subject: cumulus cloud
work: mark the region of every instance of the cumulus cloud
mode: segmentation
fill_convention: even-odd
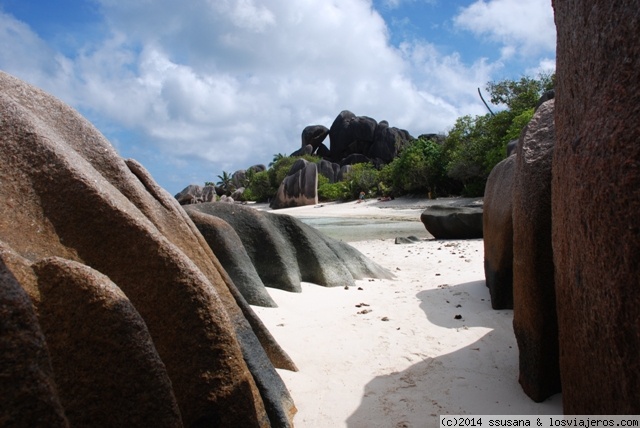
[[[507,58],[515,55],[530,56],[539,54],[543,52],[555,52],[555,27],[552,8],[549,0],[530,0],[526,1],[518,0],[478,0],[463,9],[454,19],[455,25],[463,29],[471,31],[477,35],[485,37],[502,44],[502,57]]]
[[[71,61],[54,50],[26,25],[0,10],[0,68],[9,73],[35,84],[48,91],[54,92],[67,102],[71,103],[75,101],[71,88],[72,82],[73,65]]]
[[[382,2],[383,6],[384,6],[390,9],[396,9],[400,7],[402,5],[408,3],[414,3],[418,2],[430,4],[433,4],[437,2],[437,0],[383,0]]]
[[[413,134],[446,131],[460,115],[485,113],[475,88],[483,86],[502,65],[481,58],[467,65],[456,52],[441,53],[429,40],[413,39],[394,47],[390,42],[388,26],[369,0],[311,0],[303,2],[284,0],[157,0],[152,3],[97,0],[108,31],[101,39],[92,39],[70,58],[54,51],[26,25],[0,12],[0,67],[47,90],[80,109],[102,129],[124,155],[138,158],[162,185],[176,192],[190,182],[212,181],[222,170],[232,171],[258,163],[268,163],[274,153],[291,153],[299,147],[302,128],[313,123],[329,126],[340,110],[347,109],[409,130]],[[479,2],[462,11],[455,21],[460,27],[495,38],[508,47],[509,37],[517,41],[516,49],[548,42],[528,39],[526,31],[516,32],[516,28],[491,32],[469,17],[476,13],[497,20],[496,5],[513,12],[517,1],[495,0],[489,3]]]

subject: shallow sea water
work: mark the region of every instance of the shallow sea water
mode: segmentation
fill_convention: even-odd
[[[403,237],[414,236],[421,239],[433,238],[427,231],[422,222],[418,221],[400,221],[373,219],[341,218],[332,217],[298,218],[304,223],[335,239],[347,242],[382,239],[394,239],[397,237]]]

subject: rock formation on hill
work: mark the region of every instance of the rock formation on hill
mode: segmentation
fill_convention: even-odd
[[[635,0],[554,0],[557,31],[557,61],[555,103],[556,142],[552,170],[552,240],[554,257],[563,405],[566,414],[640,414],[640,408],[640,262],[640,75],[639,2]]]
[[[342,165],[350,163],[346,159],[354,155],[361,155],[375,164],[385,164],[391,162],[397,155],[400,149],[409,142],[412,138],[407,131],[389,126],[388,122],[382,121],[378,123],[375,119],[364,116],[358,116],[347,110],[343,110],[336,118],[330,128],[329,132],[330,144],[328,160]]]
[[[62,426],[101,422],[105,426],[240,426],[247,427],[290,426],[295,406],[273,365],[290,369],[295,367],[257,318],[191,220],[172,197],[159,187],[139,163],[121,158],[101,134],[74,110],[47,94],[0,71],[0,285],[0,312],[4,329],[0,343],[0,420],[13,426]]]

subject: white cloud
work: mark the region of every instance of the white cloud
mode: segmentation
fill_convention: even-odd
[[[74,103],[73,92],[70,88],[73,70],[72,62],[52,49],[31,30],[29,26],[4,13],[0,9],[0,68],[4,71],[37,85],[43,89],[52,92],[69,103]]]
[[[382,3],[384,6],[390,9],[396,9],[402,6],[403,4],[408,3],[414,3],[418,1],[422,2],[420,3],[432,4],[436,3],[437,0],[383,0]]]
[[[503,45],[502,52],[503,58],[508,58],[514,55],[530,56],[542,53],[555,51],[555,27],[552,8],[550,0],[487,0],[489,1],[479,0],[469,6],[462,9],[454,19],[455,25],[463,29],[471,31],[479,36],[484,36]]]
[[[211,180],[223,170],[232,171],[258,163],[269,163],[274,153],[289,153],[299,148],[301,131],[306,125],[321,124],[328,126],[343,108],[400,126],[415,134],[446,131],[461,114],[484,114],[477,92],[502,65],[481,58],[467,65],[456,52],[444,53],[425,40],[408,41],[397,48],[390,45],[387,25],[368,0],[211,0],[135,2],[99,0],[109,33],[101,41],[87,41],[83,48],[70,58],[55,52],[29,28],[10,16],[0,13],[0,67],[75,105],[105,132],[124,155],[138,158],[163,185],[177,191],[192,181]],[[513,10],[514,2],[495,0],[487,4],[480,2],[463,11],[456,22],[461,26],[495,38],[503,33],[489,31],[468,17],[474,9],[495,20],[498,10]],[[510,34],[519,49],[527,45],[526,31],[516,38],[513,28]]]

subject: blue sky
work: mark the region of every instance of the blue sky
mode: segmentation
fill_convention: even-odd
[[[300,148],[300,135],[305,126],[319,124],[329,127],[340,111],[347,109],[408,130],[414,137],[424,133],[447,133],[458,116],[486,113],[476,91],[488,82],[555,71],[555,30],[551,0],[161,0],[148,1],[100,0],[0,0],[0,69],[48,91],[79,110],[111,141],[123,157],[137,159],[171,195],[192,183],[214,182],[222,171],[232,172],[257,164],[268,164],[276,153],[288,154]]]

